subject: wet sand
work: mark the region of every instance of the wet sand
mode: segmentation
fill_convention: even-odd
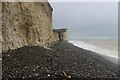
[[[69,78],[76,79],[83,79],[85,80],[98,79],[98,78],[102,80],[106,79],[115,80],[118,78],[118,66],[107,60],[101,56],[90,51],[82,49],[72,45],[72,44],[65,42],[60,42],[53,45],[49,48],[38,47],[32,46],[34,47],[24,47],[19,49],[13,50],[15,51],[10,51],[3,53],[2,67],[2,71],[3,75],[1,76],[5,79],[6,78],[25,78],[50,79],[65,79]]]

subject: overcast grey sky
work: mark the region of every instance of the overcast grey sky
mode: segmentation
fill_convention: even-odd
[[[56,28],[60,28],[64,27],[68,29],[68,38],[71,39],[116,39],[118,35],[118,7],[117,3],[113,2],[50,2],[53,8],[53,27]]]
[[[116,2],[120,1],[120,0],[47,0],[50,2]]]

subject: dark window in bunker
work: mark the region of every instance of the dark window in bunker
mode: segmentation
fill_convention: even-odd
[[[64,36],[63,33],[59,33],[59,37],[60,41],[63,41],[64,40]]]

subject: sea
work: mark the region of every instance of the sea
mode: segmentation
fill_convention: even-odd
[[[69,42],[78,47],[88,50],[95,52],[97,53],[95,54],[102,54],[103,56],[107,56],[112,58],[116,61],[118,61],[119,58],[118,53],[118,40],[96,40],[98,39],[94,40],[89,39],[87,40],[69,40]]]

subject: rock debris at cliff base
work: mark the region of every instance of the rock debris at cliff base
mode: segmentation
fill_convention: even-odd
[[[74,46],[73,45],[66,42],[60,42],[50,47],[50,49],[48,49],[41,47],[37,46],[29,47],[24,47],[11,51],[10,51],[3,53],[2,68],[2,77],[5,78],[59,78],[88,78],[86,79],[95,78],[101,78],[99,79],[105,78],[109,78],[113,79],[113,80],[117,78],[117,66],[115,66],[109,62],[105,60],[101,57],[94,54],[92,54],[92,52],[81,49]]]

